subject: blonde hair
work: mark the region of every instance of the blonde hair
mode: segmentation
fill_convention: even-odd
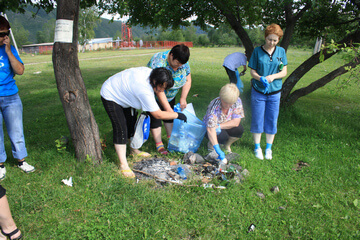
[[[230,104],[234,104],[237,100],[240,95],[239,89],[237,87],[234,83],[229,83],[225,85],[220,89],[219,95],[221,100],[225,102]]]
[[[279,25],[274,23],[266,27],[265,32],[265,39],[268,35],[273,34],[277,35],[279,37],[279,41],[283,36],[283,31]]]

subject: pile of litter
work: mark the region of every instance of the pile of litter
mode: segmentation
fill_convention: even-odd
[[[241,183],[249,172],[245,169],[244,169],[239,165],[231,163],[241,157],[235,153],[226,154],[226,158],[228,159],[229,164],[223,166],[219,166],[219,161],[216,159],[218,155],[212,152],[204,158],[200,155],[192,152],[189,152],[184,155],[183,160],[178,162],[167,159],[163,157],[159,158],[157,157],[148,159],[144,159],[134,164],[133,170],[138,180],[147,180],[154,179],[159,182],[164,183],[170,183],[184,185],[185,181],[192,180],[191,182],[201,181],[203,187],[208,187],[215,188],[215,186],[209,182],[216,178],[225,181],[234,180],[235,183]],[[194,187],[199,185],[190,185]]]

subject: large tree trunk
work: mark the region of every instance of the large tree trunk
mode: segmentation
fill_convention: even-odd
[[[241,26],[241,22],[239,18],[241,16],[235,16],[232,11],[228,9],[227,5],[225,1],[213,1],[213,3],[225,17],[232,29],[233,29],[240,39],[245,49],[245,55],[247,56],[247,60],[250,60],[250,58],[254,49],[253,43],[252,42],[249,36],[242,25]]]
[[[67,122],[73,142],[75,150],[76,158],[80,160],[90,157],[94,163],[99,163],[102,159],[102,153],[98,127],[91,109],[88,98],[87,93],[79,66],[77,51],[78,27],[79,6],[80,0],[57,0],[57,19],[73,20],[73,38],[72,43],[67,43],[55,42],[53,50],[53,62],[56,81],[58,90],[65,114]]]
[[[236,33],[239,37],[244,46],[246,55],[248,60],[250,60],[250,58],[254,49],[253,43],[252,42],[249,36],[239,21],[237,21],[234,15],[224,13],[225,16],[232,28]]]
[[[291,39],[295,31],[295,28],[297,23],[306,12],[310,9],[312,4],[311,1],[307,1],[305,5],[299,12],[295,13],[294,12],[292,6],[292,2],[285,4],[284,8],[286,23],[284,35],[281,41],[281,45],[280,46],[284,48],[287,52],[287,50],[290,44]]]

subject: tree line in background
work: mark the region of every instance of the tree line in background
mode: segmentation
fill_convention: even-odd
[[[241,46],[242,44],[240,39],[233,29],[227,24],[221,24],[215,28],[210,26],[203,30],[192,24],[182,27],[176,30],[161,28],[153,28],[136,26],[132,26],[133,40],[137,41],[141,40],[146,41],[188,41],[193,42],[194,46],[203,46],[207,47],[220,46]],[[26,10],[24,14],[9,12],[7,13],[16,42],[20,49],[23,45],[41,43],[46,43],[53,42],[54,36],[56,17],[54,11],[47,13],[43,10],[38,10],[30,6]],[[100,13],[94,8],[89,8],[85,9],[81,9],[79,16],[79,45],[85,45],[89,39],[98,38],[110,37],[114,39],[121,39],[121,21],[111,21],[107,19],[98,17]],[[264,40],[264,34],[261,27],[255,27],[246,29],[247,33],[255,46],[262,44]],[[311,48],[315,45],[315,39],[311,38],[307,38],[296,35],[292,41],[292,46]]]

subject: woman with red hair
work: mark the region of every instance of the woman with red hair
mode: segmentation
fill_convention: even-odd
[[[280,26],[276,24],[270,24],[265,30],[265,44],[259,47],[255,48],[250,59],[248,66],[251,70],[252,81],[251,103],[252,113],[251,132],[253,133],[253,137],[255,144],[254,152],[256,157],[263,160],[264,158],[260,145],[261,136],[264,131],[266,134],[266,143],[265,158],[269,160],[272,159],[272,151],[271,149],[277,129],[277,123],[279,112],[281,91],[282,89],[282,78],[287,75],[287,59],[285,49],[281,47],[276,47],[283,35],[283,32]]]

